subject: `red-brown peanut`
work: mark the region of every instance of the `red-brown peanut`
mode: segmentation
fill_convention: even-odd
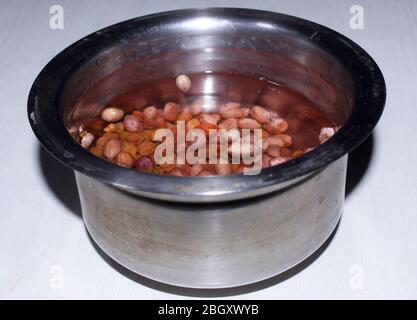
[[[170,103],[166,103],[164,107],[164,115],[165,119],[171,122],[175,122],[180,114],[182,110],[182,109],[178,104],[173,102],[168,102]]]
[[[157,108],[153,106],[148,106],[150,107],[146,107],[143,111],[144,117],[149,120],[151,120],[155,119],[158,113],[158,112]]]
[[[240,128],[245,129],[259,129],[261,128],[261,124],[257,121],[253,119],[247,118],[243,119],[240,119],[238,122]]]
[[[253,106],[250,111],[250,113],[251,117],[257,121],[262,124],[268,124],[270,121],[270,114],[267,110],[260,106]]]
[[[288,124],[284,119],[280,118],[275,118],[277,119],[272,119],[270,123],[269,123],[264,126],[265,130],[272,134],[283,133],[287,130],[288,126]]]
[[[126,152],[122,152],[117,155],[116,162],[118,165],[126,168],[130,168],[133,167],[134,161],[132,155]]]

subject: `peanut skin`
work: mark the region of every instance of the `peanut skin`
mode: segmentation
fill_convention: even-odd
[[[270,114],[267,110],[260,106],[253,106],[250,111],[250,114],[253,119],[262,124],[268,124],[270,120]]]
[[[148,106],[150,107],[146,107],[143,111],[143,114],[146,119],[151,120],[155,119],[158,113],[157,110],[157,108],[153,106]]]
[[[167,103],[166,103],[163,110],[165,119],[171,122],[175,122],[178,118],[182,110],[180,106],[176,103],[171,102]]]
[[[94,140],[94,135],[90,133],[87,133],[86,135],[81,138],[81,145],[83,148],[88,149],[92,144]]]
[[[116,162],[118,165],[126,168],[130,168],[133,167],[134,163],[134,159],[133,159],[132,155],[126,152],[122,152],[117,155]]]
[[[232,118],[239,118],[246,117],[244,116],[248,113],[243,109],[239,108],[240,109],[236,109],[226,110],[221,113],[221,117],[225,119]]]
[[[245,129],[259,129],[261,128],[261,124],[255,120],[254,119],[246,118],[244,119],[240,119],[238,123],[240,128]]]
[[[124,117],[124,112],[122,109],[111,107],[107,107],[109,108],[106,108],[102,111],[101,116],[102,119],[108,122],[116,122],[120,120]]]
[[[289,160],[288,158],[280,157],[276,157],[272,159],[269,162],[269,166],[273,166],[278,165],[285,162]]]
[[[228,131],[232,129],[237,129],[238,127],[238,120],[234,118],[231,118],[224,120],[220,123],[218,127],[221,129],[224,129]]]
[[[269,123],[264,126],[265,130],[272,134],[284,133],[287,129],[288,128],[288,124],[285,120],[280,118],[275,118],[277,119],[274,119]]]
[[[121,152],[122,146],[121,142],[117,139],[109,139],[104,146],[103,154],[107,159],[112,160]]]
[[[143,129],[143,125],[138,118],[132,115],[126,115],[123,122],[124,126],[125,129],[130,132],[136,132],[142,129]]]
[[[276,157],[280,156],[280,147],[276,146],[271,146],[267,148],[266,151],[267,154],[272,157]]]
[[[186,75],[183,74],[176,77],[176,86],[184,93],[189,91],[191,87],[191,82],[190,78]]]
[[[152,162],[149,157],[146,156],[142,156],[137,159],[134,164],[137,170],[148,172],[152,171],[152,166],[153,166]]]
[[[267,139],[269,146],[273,146],[284,147],[288,146],[292,144],[292,140],[291,136],[284,134],[276,134],[276,135],[268,137]]]
[[[322,143],[323,143],[333,136],[335,132],[334,128],[328,127],[322,127],[318,138],[321,144]]]

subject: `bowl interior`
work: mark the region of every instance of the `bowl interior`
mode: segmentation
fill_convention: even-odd
[[[61,98],[62,119],[67,127],[99,114],[101,109],[115,97],[125,93],[122,103],[125,108],[139,110],[152,103],[174,100],[181,100],[173,80],[171,86],[156,87],[148,92],[142,92],[134,89],[146,83],[183,74],[217,73],[261,77],[290,89],[300,94],[317,106],[338,126],[343,125],[351,112],[354,98],[354,88],[351,77],[337,58],[324,50],[296,31],[284,28],[274,23],[260,22],[256,19],[232,17],[202,16],[196,15],[185,20],[174,22],[169,20],[160,22],[155,28],[149,27],[145,33],[142,29],[126,28],[124,32],[113,37],[106,48],[101,49],[79,68],[68,82]],[[250,83],[235,81],[219,81],[209,76],[204,82],[194,87],[188,96],[212,96],[252,104],[261,104],[266,107],[277,110],[290,101],[291,97],[283,91],[266,90]]]

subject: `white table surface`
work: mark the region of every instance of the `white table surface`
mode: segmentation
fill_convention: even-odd
[[[417,54],[417,1],[372,1],[368,0],[332,1],[265,0],[260,2],[248,1],[148,1],[140,0],[118,1],[63,1],[22,1],[0,0],[0,144],[1,148],[0,187],[0,298],[99,298],[169,299],[206,297],[255,299],[292,298],[417,298]],[[76,40],[96,30],[120,21],[150,13],[181,8],[206,6],[252,7],[295,15],[323,24],[340,32],[354,40],[370,53],[381,67],[387,83],[387,100],[385,112],[372,137],[351,156],[349,168],[349,183],[344,215],[334,236],[328,243],[327,247],[296,269],[280,277],[252,286],[222,291],[197,291],[165,286],[127,273],[108,261],[94,248],[83,226],[73,174],[43,151],[31,131],[26,116],[26,100],[31,84],[40,70],[53,56]],[[58,3],[64,7],[64,30],[51,30],[49,26],[49,7]],[[364,30],[352,30],[349,26],[349,9],[354,3],[364,7]]]

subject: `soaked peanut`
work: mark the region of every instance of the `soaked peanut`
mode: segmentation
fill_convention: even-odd
[[[177,76],[176,81],[176,85],[180,90],[184,92],[188,92],[190,90],[191,86],[191,82],[190,78],[186,75],[182,74],[182,75]]]
[[[182,110],[180,106],[176,103],[170,102],[166,104],[165,104],[163,112],[164,112],[164,115],[165,119],[171,122],[176,122]]]
[[[146,156],[142,156],[137,159],[134,164],[137,170],[148,172],[152,171],[153,164],[150,158]]]
[[[87,133],[82,137],[81,142],[81,146],[84,148],[88,149],[92,144],[94,140],[94,135],[90,133]]]
[[[107,107],[109,108],[106,108],[102,111],[101,116],[102,119],[108,122],[116,122],[121,120],[124,116],[124,112],[122,109],[111,107]]]
[[[236,109],[241,108],[241,104],[238,102],[229,102],[225,104],[224,105],[222,108],[221,112],[228,111]]]
[[[102,130],[107,133],[112,133],[116,132],[116,128],[117,128],[115,124],[113,123],[112,123],[108,125]]]
[[[261,128],[261,124],[257,121],[253,119],[247,118],[243,119],[240,119],[238,123],[240,128],[245,129],[259,129]]]
[[[190,109],[190,111],[193,116],[196,116],[202,112],[203,104],[204,103],[202,99],[195,99],[192,103]]]
[[[134,163],[134,159],[131,154],[130,154],[126,152],[122,152],[117,155],[116,163],[120,166],[127,168],[129,168],[133,167]]]
[[[158,113],[157,108],[153,106],[148,106],[150,107],[146,107],[143,111],[144,118],[151,120],[155,119]]]
[[[145,138],[144,134],[142,133],[137,132],[131,133],[129,132],[127,135],[127,141],[134,143],[138,143],[142,142]]]
[[[289,148],[285,147],[281,148],[280,149],[280,155],[281,157],[285,157],[287,158],[291,157],[292,153],[292,152]]]
[[[270,146],[286,147],[291,145],[292,143],[292,137],[286,134],[275,134],[277,135],[270,136],[267,140]]]
[[[267,148],[266,151],[267,154],[272,157],[276,157],[280,156],[280,147],[278,146],[271,146]]]
[[[221,117],[217,114],[216,113],[212,114],[202,114],[200,117],[201,122],[204,123],[210,124],[217,125],[217,124]]]
[[[185,107],[180,114],[177,120],[178,121],[182,121],[186,122],[192,119],[193,117],[191,113],[190,108],[186,107]]]
[[[130,132],[136,132],[142,129],[143,129],[143,125],[138,118],[132,115],[126,115],[123,123],[126,130]]]
[[[323,143],[333,136],[335,132],[334,128],[328,127],[323,127],[320,132],[318,139],[319,139],[320,143]]]
[[[135,157],[137,150],[136,146],[132,143],[124,141],[123,143],[122,141],[122,152],[128,153],[133,157]]]
[[[280,133],[284,133],[288,128],[288,124],[286,120],[279,118],[275,118],[277,119],[274,119],[269,123],[264,126],[265,130],[272,134]]]
[[[115,122],[115,127],[116,133],[120,133],[124,131],[125,129],[124,123],[122,122],[117,122],[116,124]]]
[[[237,129],[238,127],[238,120],[234,118],[231,118],[224,120],[220,123],[218,127],[221,129],[224,129],[228,131],[232,129]]]
[[[263,154],[262,157],[262,168],[268,168],[270,166],[269,163],[272,158],[273,157],[271,157],[267,154]]]
[[[118,139],[119,137],[120,136],[116,133],[104,133],[102,137],[104,137],[108,139],[106,140],[114,139]]]
[[[153,155],[153,154],[155,147],[154,143],[153,143],[149,141],[143,141],[138,147],[138,153],[143,156],[149,156]]]
[[[289,160],[289,158],[280,157],[276,157],[272,159],[269,162],[269,166],[273,166],[278,165],[285,162]]]
[[[238,109],[225,110],[223,112],[222,110],[221,117],[225,119],[232,118],[241,118],[246,116],[247,112],[242,108],[240,108]]]
[[[138,118],[139,121],[140,119],[141,123],[144,119],[144,113],[140,111],[135,110],[135,111],[132,112],[132,115]]]
[[[269,146],[274,146],[283,147],[285,143],[284,143],[283,139],[279,136],[271,136],[266,139],[266,140]]]
[[[262,142],[262,146],[261,147],[263,152],[265,152],[270,146],[269,142],[267,138],[263,138],[261,142]]]
[[[118,155],[121,151],[122,146],[120,141],[116,139],[109,139],[104,146],[103,154],[107,159],[112,160]]]
[[[251,117],[257,121],[262,124],[268,124],[270,121],[270,114],[267,110],[260,106],[253,106],[250,111],[250,113]]]

